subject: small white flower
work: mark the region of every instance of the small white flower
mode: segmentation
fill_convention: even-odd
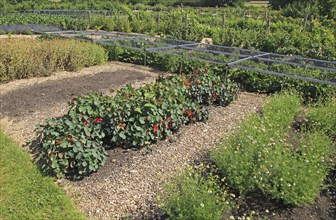
[[[199,205],[202,207],[204,207],[204,204],[202,203]]]

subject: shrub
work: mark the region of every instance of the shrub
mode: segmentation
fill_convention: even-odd
[[[222,219],[224,210],[225,211],[230,208],[230,204],[226,190],[223,190],[220,186],[220,180],[218,176],[211,173],[204,175],[204,168],[202,165],[199,167],[187,169],[184,173],[179,175],[171,182],[165,185],[163,196],[159,200],[161,204],[161,208],[169,215],[169,219],[179,219],[192,220],[196,219],[200,220],[217,219]]]
[[[96,94],[88,94],[84,99],[81,97],[73,98],[69,103],[69,114],[61,118],[48,120],[45,124],[38,126],[38,130],[44,130],[40,134],[40,139],[43,140],[41,151],[39,158],[42,165],[42,169],[49,173],[55,174],[59,177],[65,175],[70,177],[87,175],[92,172],[97,170],[105,161],[107,153],[103,147],[103,140],[105,136],[104,129],[106,128],[103,127],[105,118],[103,119],[106,109],[101,103],[109,104],[109,100]]]
[[[212,156],[216,162],[221,172],[225,175],[232,186],[237,189],[243,194],[259,189],[273,198],[282,200],[285,204],[302,205],[311,204],[320,190],[324,179],[330,168],[330,158],[335,151],[328,137],[321,133],[310,133],[299,135],[294,132],[290,127],[294,119],[298,115],[300,108],[300,100],[297,95],[287,94],[273,97],[264,106],[261,116],[254,115],[244,122],[237,133],[224,142],[219,149],[213,151]]]
[[[104,163],[106,156],[103,144],[128,148],[138,148],[152,143],[163,138],[177,130],[183,125],[207,120],[208,110],[201,104],[215,104],[226,105],[237,97],[237,85],[222,77],[217,76],[213,73],[209,73],[204,69],[197,71],[190,76],[159,77],[156,82],[137,89],[129,86],[119,90],[113,98],[92,94],[76,97],[69,102],[70,108],[67,115],[58,119],[51,119],[41,126],[39,130],[42,146],[41,161],[44,169],[59,176],[68,175],[78,175],[83,176],[95,171]]]
[[[231,88],[231,86],[235,86],[235,84],[231,84],[229,79],[225,79],[223,74],[219,76],[212,74],[207,74],[207,69],[201,68],[203,69],[197,69],[190,77],[189,81],[191,81],[190,89],[191,97],[195,100],[200,104],[211,104],[216,103],[223,106],[227,105],[236,95],[236,90]]]
[[[102,146],[102,138],[105,136],[101,129],[100,117],[92,120],[83,116],[78,117],[66,117],[58,119],[54,119],[50,120],[45,124],[41,126],[44,132],[40,138],[43,139],[41,151],[39,157],[42,168],[44,170],[48,173],[54,174],[58,177],[66,176],[71,177],[87,175],[98,169],[105,161],[107,155],[104,148]]]
[[[331,158],[332,154],[336,152],[333,145],[325,134],[319,132],[315,133],[304,133],[301,138],[296,137],[295,144],[287,144],[276,143],[275,149],[270,151],[256,174],[259,188],[264,192],[271,195],[273,198],[283,200],[286,204],[303,205],[313,204],[316,197],[319,193],[324,180],[330,171],[332,164]]]
[[[80,68],[94,65],[102,63],[107,60],[107,53],[103,48],[95,44],[72,40],[43,40],[21,39],[2,39],[0,42],[0,83],[10,81],[15,79],[19,79],[38,76],[49,76],[53,71],[60,70],[74,71]]]

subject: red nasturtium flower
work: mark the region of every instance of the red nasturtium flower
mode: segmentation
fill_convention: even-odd
[[[217,95],[215,91],[212,95],[212,97],[216,99],[217,97]]]
[[[71,102],[73,105],[76,100],[76,98],[73,98],[71,101]]]
[[[161,119],[159,122],[160,126],[163,122]]]
[[[192,111],[189,109],[187,112],[188,116],[192,116]]]
[[[162,103],[162,100],[160,99],[157,101],[160,103]]]
[[[153,130],[156,131],[160,130],[159,129],[159,128],[156,124],[154,127],[153,125]]]
[[[103,122],[101,121],[104,119],[101,118],[95,118],[94,122],[97,123]]]
[[[169,124],[171,123],[167,124],[166,128],[167,126],[167,129],[171,129],[171,124]]]
[[[197,68],[195,71],[196,75],[197,74],[199,70]]]
[[[70,142],[74,142],[74,139],[72,137],[68,137],[67,140]]]
[[[173,120],[171,119],[173,118],[169,117],[167,119],[168,122],[171,122]]]
[[[63,144],[62,143],[62,141],[60,140],[58,140],[56,141],[57,145]]]
[[[85,119],[83,123],[85,124],[83,125],[85,125],[89,124],[88,123],[87,119],[86,121]]]

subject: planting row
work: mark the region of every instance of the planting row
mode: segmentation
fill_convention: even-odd
[[[105,149],[115,145],[126,148],[137,148],[147,145],[163,138],[173,133],[183,125],[206,120],[208,116],[206,105],[216,104],[224,106],[228,104],[237,97],[237,85],[231,82],[222,75],[218,76],[204,69],[197,69],[193,74],[185,76],[165,77],[158,78],[156,83],[147,85],[137,89],[128,86],[118,91],[113,98],[94,94],[77,97],[71,100],[69,104],[70,109],[67,115],[61,118],[48,120],[45,124],[41,125],[38,131],[41,139],[42,146],[40,157],[43,169],[59,176],[83,176],[95,171],[104,164],[107,155]]]
[[[201,41],[203,37],[211,37],[214,43],[220,45],[240,47],[250,49],[255,49],[263,51],[298,55],[323,59],[335,60],[336,49],[335,48],[335,21],[330,19],[306,19],[304,24],[300,18],[296,19],[284,17],[273,11],[256,17],[245,17],[243,12],[233,14],[227,10],[218,14],[214,12],[210,13],[200,13],[197,9],[183,10],[175,10],[165,13],[160,12],[154,13],[143,11],[135,12],[126,7],[122,7],[123,13],[116,11],[108,16],[101,15],[83,16],[78,18],[74,18],[70,16],[54,15],[25,14],[21,15],[11,15],[0,17],[0,24],[51,24],[60,26],[63,29],[72,29],[77,30],[90,29],[142,33],[154,35],[158,34],[162,36],[183,40],[197,41]],[[246,14],[254,12],[245,12]]]
[[[103,48],[95,44],[71,40],[43,40],[21,39],[0,39],[0,83],[10,81],[15,79],[19,79],[40,76],[49,76],[53,71],[60,70],[74,71],[84,67],[103,63],[107,61],[107,53]]]
[[[202,66],[206,66],[216,72],[226,74],[231,80],[240,84],[247,91],[255,92],[272,93],[286,89],[291,89],[295,88],[302,96],[307,101],[316,101],[327,97],[336,95],[336,87],[322,84],[314,83],[307,81],[271,75],[239,69],[233,69],[222,66],[214,65],[204,62],[197,61],[189,59],[184,54],[184,58],[153,53],[145,52],[137,50],[128,49],[117,46],[115,47],[104,45],[104,46],[109,52],[109,59],[138,64],[144,64],[144,60],[146,59],[146,64],[160,70],[164,71],[185,73],[189,73],[194,69]],[[246,65],[257,69],[268,70],[312,78],[322,79],[328,81],[336,82],[336,73],[334,72],[319,70],[313,70],[308,67],[301,67],[293,68],[293,66],[282,64],[268,64],[260,61],[258,63],[246,61]],[[198,51],[194,56],[202,58],[214,59],[223,62],[229,62],[228,57],[224,56],[216,55],[216,57],[210,57],[214,55],[206,52],[203,53]],[[143,42],[141,46],[145,46]],[[175,54],[179,54],[177,50]]]
[[[336,112],[335,100],[308,107],[308,111],[302,111],[299,95],[286,94],[276,95],[268,100],[261,112],[250,117],[242,124],[237,132],[226,140],[216,149],[211,152],[211,159],[215,161],[213,165],[205,164],[189,170],[167,185],[165,194],[160,198],[162,208],[169,214],[172,219],[223,219],[223,215],[231,209],[238,209],[235,196],[243,197],[248,194],[261,192],[267,197],[288,205],[301,206],[313,204],[320,191],[335,180],[326,180],[327,176],[336,167],[335,154],[335,136],[336,121],[332,118]],[[252,212],[247,214],[250,218],[258,217]],[[266,215],[273,214],[268,212],[267,207],[263,207]]]

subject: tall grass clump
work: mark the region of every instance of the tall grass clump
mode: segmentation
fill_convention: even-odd
[[[212,153],[212,157],[216,162],[220,171],[226,176],[230,184],[242,194],[259,190],[275,199],[282,200],[285,204],[300,205],[304,205],[313,203],[315,198],[319,192],[324,179],[330,170],[330,158],[335,150],[329,138],[322,132],[314,131],[298,134],[291,126],[301,109],[299,96],[287,93],[273,96],[265,105],[259,115],[254,115],[244,122],[237,133],[223,142],[219,148]]]
[[[18,79],[41,76],[49,76],[54,71],[58,70],[75,71],[81,68],[103,63],[107,60],[107,52],[101,47],[95,44],[80,41],[59,39],[55,40],[43,40],[21,39],[2,39],[0,42],[0,83]]]

